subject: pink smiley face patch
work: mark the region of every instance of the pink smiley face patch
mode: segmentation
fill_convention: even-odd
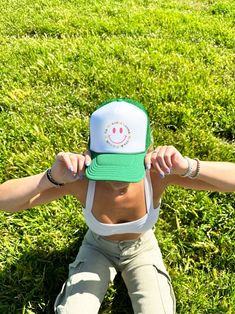
[[[105,133],[105,139],[106,143],[115,148],[123,147],[128,144],[130,137],[130,131],[128,127],[128,126],[121,122],[113,122],[107,126],[104,133]]]

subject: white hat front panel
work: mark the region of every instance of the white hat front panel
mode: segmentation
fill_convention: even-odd
[[[147,116],[145,112],[134,105],[126,102],[114,101],[97,109],[91,116],[90,121],[90,149],[98,153],[135,153],[144,152],[146,148]]]

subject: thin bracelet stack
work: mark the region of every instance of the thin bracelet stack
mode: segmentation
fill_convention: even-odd
[[[191,176],[192,179],[194,179],[198,177],[200,173],[201,164],[199,159],[197,158],[193,159],[196,160],[197,164],[196,171],[194,175],[195,176]]]
[[[51,168],[49,168],[46,172],[47,178],[49,181],[57,187],[60,187],[65,185],[63,183],[59,183],[55,180],[53,179],[51,171]]]
[[[191,179],[195,179],[199,176],[200,172],[201,165],[200,164],[200,160],[197,158],[193,159],[196,160],[197,164],[196,170],[193,176],[192,158],[191,160],[189,157],[185,156],[184,158],[187,160],[188,164],[188,168],[185,174],[181,175],[183,177],[187,177]]]

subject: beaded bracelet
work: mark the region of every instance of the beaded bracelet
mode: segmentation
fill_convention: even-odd
[[[196,171],[194,175],[192,176],[191,174],[190,178],[192,179],[196,179],[199,175],[201,166],[200,161],[198,158],[193,159],[196,160],[197,164]]]
[[[51,168],[49,168],[46,172],[47,177],[49,181],[57,187],[65,186],[64,185],[64,183],[59,183],[53,179],[51,171]]]

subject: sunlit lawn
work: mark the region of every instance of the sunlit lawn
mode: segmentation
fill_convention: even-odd
[[[101,1],[23,0],[2,0],[0,4],[0,85],[0,182],[13,178],[35,174],[48,169],[58,151],[83,151],[87,145],[88,131],[88,117],[97,104],[111,98],[122,97],[132,98],[141,101],[150,113],[155,145],[173,144],[185,155],[202,159],[235,161],[235,130],[234,71],[235,1],[191,1],[105,0]],[[170,187],[164,197],[160,218],[156,227],[156,232],[167,267],[171,275],[177,299],[177,313],[184,314],[235,314],[235,213],[235,194],[199,192]],[[28,313],[53,313],[53,302],[67,276],[67,266],[75,257],[86,229],[79,202],[69,196],[56,202],[16,214],[0,212],[0,314]],[[110,287],[103,304],[100,313],[133,313],[122,281],[118,277],[114,286]]]

